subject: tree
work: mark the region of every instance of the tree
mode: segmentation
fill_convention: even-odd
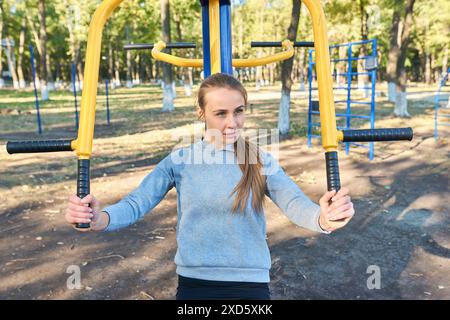
[[[281,68],[281,77],[282,85],[281,98],[279,110],[278,125],[279,132],[282,137],[288,135],[290,127],[290,119],[289,115],[290,111],[290,96],[292,84],[292,80],[291,78],[293,62],[293,57],[283,61]],[[288,35],[287,37],[290,41],[295,42],[299,23],[300,12],[301,6],[301,2],[297,0],[292,0],[292,12],[290,24],[288,30]]]
[[[367,23],[368,19],[368,14],[366,8],[368,4],[368,0],[359,0],[360,24],[361,36],[361,40],[364,41],[368,40],[368,27]],[[364,91],[364,96],[367,97],[369,96],[369,90],[367,89],[368,85],[369,79],[368,75],[364,74],[365,73],[364,62],[367,61],[362,59],[358,61],[357,69],[358,75],[358,87]],[[362,57],[367,56],[368,54],[367,46],[363,44],[360,48],[359,56]]]
[[[162,112],[172,112],[174,109],[174,96],[175,94],[173,86],[173,73],[172,66],[167,63],[163,63],[163,84],[162,82],[163,90],[163,105]],[[169,0],[161,0],[161,14],[162,34],[162,38],[165,43],[171,42],[170,29],[170,9]],[[170,53],[170,50],[167,51]]]
[[[42,100],[49,100],[49,94],[47,84],[47,38],[46,23],[45,0],[39,0],[38,7],[39,12],[40,28],[39,36],[40,48],[41,48],[40,53],[40,78],[41,96]]]
[[[131,88],[133,87],[132,76],[132,52],[129,50],[127,50],[126,55],[126,67],[127,65],[126,71],[127,69],[126,76],[127,80],[126,82],[126,86],[127,88]],[[125,34],[126,42],[128,43],[132,42],[130,40],[130,27],[128,24],[125,28]]]
[[[5,35],[4,39],[1,44],[5,46],[5,52],[7,60],[9,72],[12,78],[13,82],[13,88],[15,89],[19,89],[19,83],[16,70],[15,58],[15,54],[14,50],[16,42],[14,40],[12,35],[15,32],[11,32],[11,28],[8,23],[4,23],[4,31]]]
[[[3,44],[3,34],[4,20],[3,1],[0,1],[0,87],[1,89],[4,85],[4,81],[2,76],[3,72],[2,58]]]
[[[67,28],[68,34],[68,39],[65,39],[69,46],[70,64],[75,63],[75,69],[77,74],[75,84],[78,91],[81,86],[81,82],[83,79],[83,75],[82,64],[80,55],[81,43],[84,39],[83,34],[87,32],[87,28],[83,26],[83,21],[80,21],[83,13],[86,14],[86,7],[81,5],[75,1],[71,0],[62,0],[57,7],[58,14],[63,18],[64,23]]]
[[[392,93],[392,83],[395,83],[395,103],[394,114],[401,117],[409,116],[407,109],[406,87],[407,79],[405,67],[407,52],[411,39],[410,37],[413,23],[413,11],[415,0],[408,0],[405,6],[403,6],[403,1],[396,0],[394,4],[394,9],[392,21],[392,26],[390,36],[390,41],[389,58],[387,72],[391,95]]]
[[[21,29],[19,39],[19,54],[18,59],[17,70],[19,81],[19,88],[23,89],[24,88],[26,87],[26,84],[23,71],[23,64],[24,48],[25,42],[26,24],[26,20],[25,16],[22,16]]]
[[[422,0],[417,0],[414,9],[414,29],[413,37],[414,47],[418,49],[421,56],[421,61],[420,65],[414,65],[413,68],[420,68],[419,74],[422,74],[421,80],[430,85],[433,81],[439,81],[436,77],[436,71],[441,70],[446,73],[448,62],[448,55],[449,53],[448,46],[450,42],[450,17],[448,13],[450,9],[450,2],[446,0],[436,0],[431,7],[428,1]]]

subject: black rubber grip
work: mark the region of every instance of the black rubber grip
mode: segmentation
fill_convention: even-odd
[[[251,47],[282,47],[282,42],[264,42],[252,41],[251,43]],[[314,42],[309,42],[303,41],[301,42],[298,41],[294,42],[294,47],[314,47]]]
[[[124,50],[134,50],[153,49],[154,47],[154,43],[138,43],[134,44],[130,44],[124,45]],[[187,42],[180,42],[178,43],[170,43],[166,44],[166,48],[171,48],[175,49],[180,48],[196,48],[196,44],[195,43]]]
[[[325,152],[326,163],[327,181],[327,185],[328,191],[334,190],[339,191],[341,186],[340,185],[339,167],[338,160],[338,154],[335,150],[330,152]]]
[[[71,144],[72,140],[39,140],[35,141],[8,141],[6,146],[8,154],[21,153],[30,153],[49,152],[72,151]]]
[[[77,196],[82,199],[90,193],[90,160],[88,159],[80,159],[82,160],[78,160],[78,166],[77,189]],[[77,225],[76,223],[76,228],[90,228],[90,224],[88,223],[78,223]]]
[[[412,140],[413,136],[413,132],[412,128],[408,127],[409,128],[395,128],[373,129],[351,130],[343,130],[343,142],[360,142],[383,141]]]

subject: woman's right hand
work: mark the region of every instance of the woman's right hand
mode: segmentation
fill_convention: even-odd
[[[67,222],[73,225],[80,223],[90,223],[90,228],[77,228],[75,229],[82,232],[89,231],[100,231],[106,228],[109,222],[109,217],[104,217],[108,215],[104,212],[100,212],[100,202],[92,195],[90,194],[82,199],[75,195],[70,195],[68,206],[66,210],[65,218]]]

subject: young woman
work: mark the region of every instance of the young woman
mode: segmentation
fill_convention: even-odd
[[[206,79],[201,85],[198,94],[198,115],[205,123],[207,130],[204,138],[186,147],[175,150],[160,162],[151,173],[145,177],[140,186],[117,203],[102,209],[98,200],[91,194],[82,199],[74,195],[70,197],[66,217],[69,224],[91,222],[91,231],[111,231],[131,225],[153,209],[165,196],[170,189],[176,187],[178,197],[177,250],[175,257],[176,270],[179,279],[176,299],[270,299],[269,282],[271,259],[266,239],[266,224],[263,206],[266,195],[297,225],[321,233],[329,233],[346,225],[355,213],[346,187],[337,192],[333,191],[323,194],[319,206],[308,198],[285,172],[271,154],[263,151],[240,134],[244,126],[247,92],[240,82],[231,76],[224,74],[215,74]]]

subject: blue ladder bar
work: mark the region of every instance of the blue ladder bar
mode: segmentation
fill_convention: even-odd
[[[330,62],[347,62],[347,69],[345,73],[340,73],[339,76],[346,76],[347,80],[345,84],[336,86],[332,89],[337,90],[347,90],[347,100],[336,100],[334,104],[341,104],[339,109],[346,105],[346,113],[336,113],[336,118],[345,118],[345,126],[338,126],[338,129],[351,129],[351,120],[356,118],[370,121],[370,128],[374,130],[375,124],[375,94],[377,73],[377,69],[360,72],[353,70],[353,61],[361,61],[363,60],[377,58],[377,39],[366,40],[330,46],[330,56],[336,52],[331,52],[333,48],[347,47],[347,56],[345,59],[339,58],[330,59]],[[308,77],[309,87],[309,91],[308,126],[308,145],[310,148],[312,139],[319,136],[312,134],[312,127],[318,127],[319,123],[313,121],[313,116],[321,114],[320,112],[312,110],[312,93],[319,89],[312,86],[313,79],[317,79],[313,71],[316,64],[313,60],[314,56],[314,49],[310,49],[308,53],[309,55]],[[351,90],[371,90],[370,102],[364,101],[359,101],[352,99]],[[350,145],[364,147],[369,149],[369,157],[372,161],[374,157],[374,143],[370,142],[366,145],[345,143],[346,153],[348,154]],[[371,82],[369,86],[365,85],[358,88],[352,81],[356,81],[356,76],[366,75]],[[362,110],[366,110],[365,106],[370,106],[370,115],[352,114],[351,107],[361,105]],[[360,52],[360,46],[365,44],[371,44],[372,48],[371,54],[363,56],[353,56]],[[333,79],[337,78],[337,72],[332,72]]]

